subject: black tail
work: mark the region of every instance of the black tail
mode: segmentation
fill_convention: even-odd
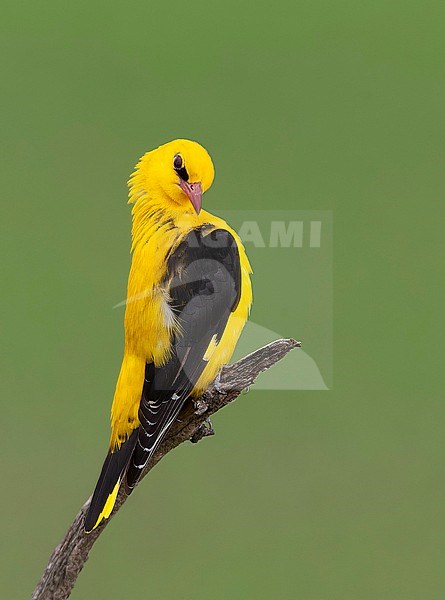
[[[85,518],[84,527],[87,533],[91,532],[104,518],[108,518],[113,508],[119,489],[121,481],[131,457],[138,437],[138,431],[136,428],[127,440],[118,449],[113,452],[109,452],[104,462],[89,508]]]

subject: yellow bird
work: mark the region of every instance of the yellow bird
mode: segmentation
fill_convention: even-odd
[[[146,465],[188,398],[199,396],[215,378],[223,365],[229,361],[249,314],[252,298],[250,276],[251,268],[240,238],[223,220],[201,209],[203,193],[212,185],[214,174],[213,163],[207,151],[196,142],[179,138],[147,153],[141,158],[129,180],[129,203],[133,204],[132,215],[132,261],[128,283],[125,317],[125,340],[123,361],[118,378],[111,411],[111,438],[107,455],[85,519],[85,531],[89,532],[110,516],[120,487],[124,481],[128,492],[133,489]]]

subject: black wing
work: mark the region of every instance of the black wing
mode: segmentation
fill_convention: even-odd
[[[135,485],[143,469],[173,422],[206,366],[205,353],[211,341],[219,342],[226,326],[230,314],[237,306],[241,293],[241,277],[239,256],[235,238],[227,231],[222,229],[210,230],[207,225],[194,230],[181,242],[168,259],[166,285],[170,295],[169,303],[179,323],[178,333],[174,334],[172,340],[172,354],[170,359],[162,368],[147,363],[139,413],[140,424],[137,442],[126,475],[127,488],[131,490]]]

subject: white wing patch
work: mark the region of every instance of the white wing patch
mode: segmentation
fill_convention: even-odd
[[[211,358],[218,345],[217,338],[217,334],[214,334],[204,355],[203,358],[204,361],[208,362]]]

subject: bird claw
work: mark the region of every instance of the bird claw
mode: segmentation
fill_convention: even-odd
[[[202,397],[193,400],[195,410],[195,414],[199,416],[205,413],[208,409],[208,405]]]
[[[215,388],[217,392],[221,393],[224,391],[223,386],[221,382],[221,370],[216,377],[213,383],[213,387]]]
[[[193,435],[191,436],[190,441],[193,443],[198,443],[202,438],[210,436],[215,435],[215,432],[212,426],[211,422],[208,417],[195,431]]]

